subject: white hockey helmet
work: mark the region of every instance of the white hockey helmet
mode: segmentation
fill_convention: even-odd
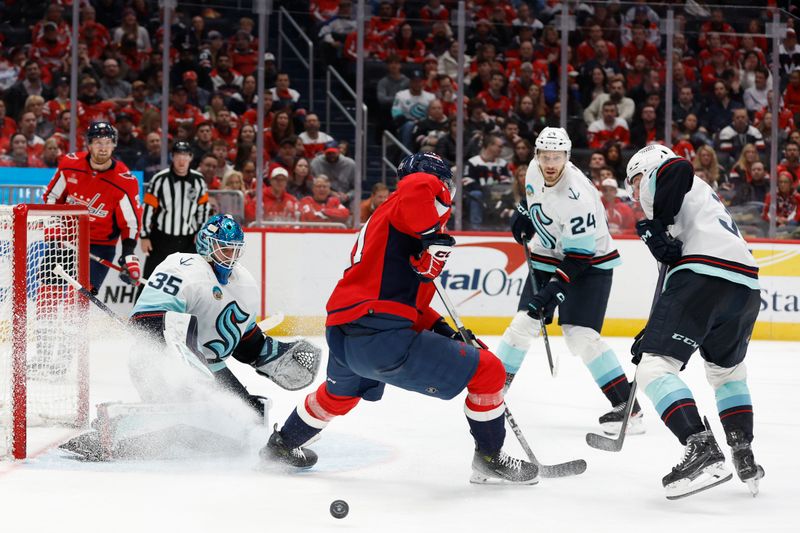
[[[678,156],[670,149],[660,144],[652,144],[641,149],[631,157],[626,168],[626,184],[631,185],[635,177],[641,173],[645,179],[653,170],[658,168],[665,160]]]
[[[556,127],[545,127],[537,137],[535,143],[536,152],[543,151],[562,151],[566,152],[568,161],[570,157],[572,144],[570,139],[565,129]]]

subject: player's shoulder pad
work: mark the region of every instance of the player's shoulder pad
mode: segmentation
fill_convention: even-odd
[[[206,262],[202,257],[197,254],[192,254],[176,252],[166,257],[156,268],[154,272],[162,272],[176,274],[181,273],[188,274],[192,272],[205,269]]]
[[[655,172],[656,185],[660,185],[665,182],[692,183],[694,176],[694,168],[690,161],[681,157],[676,157],[664,161]]]

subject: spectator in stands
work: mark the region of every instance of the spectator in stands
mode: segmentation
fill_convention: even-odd
[[[26,100],[23,113],[32,112],[36,118],[36,134],[45,139],[51,136],[55,128],[54,124],[48,120],[44,115],[44,109],[45,101],[41,96],[35,95],[30,95]]]
[[[42,73],[41,68],[38,62],[34,60],[27,60],[23,66],[24,74],[22,79],[9,88],[4,97],[7,108],[7,114],[13,118],[18,117],[23,110],[25,103],[29,95],[37,95],[41,96],[46,100],[50,99],[52,95],[51,91],[46,87],[42,79]]]
[[[314,157],[319,153],[325,150],[325,148],[335,145],[335,139],[326,133],[320,131],[320,121],[318,115],[311,113],[306,116],[305,123],[305,131],[299,134],[299,138],[302,142],[304,147],[304,156],[310,159]]]
[[[287,108],[294,112],[298,111],[298,104],[300,97],[300,93],[296,90],[290,87],[290,79],[288,74],[284,72],[285,73],[278,73],[274,87],[270,89],[273,100],[277,105],[278,108]]]
[[[753,164],[751,168],[751,180],[749,184],[750,194],[743,201],[758,202],[764,202],[771,186],[770,182],[770,178],[766,171],[766,167],[762,162],[758,161]]]
[[[44,140],[36,132],[37,128],[36,117],[34,113],[30,112],[24,112],[21,116],[18,124],[20,133],[23,134],[27,141],[27,149],[29,154],[37,156],[41,155],[41,151],[43,150]]]
[[[269,186],[264,188],[263,193],[263,209],[264,219],[269,220],[293,221],[298,220],[299,216],[300,205],[297,199],[287,191],[288,173],[283,167],[275,167],[270,174]],[[251,218],[255,218],[255,206],[253,202],[252,206],[253,212],[249,215],[246,211],[246,217]]]
[[[356,22],[353,16],[352,4],[351,0],[342,0],[339,4],[338,13],[333,17],[328,19],[321,27],[318,34],[321,42],[321,52],[324,63],[332,65],[339,71],[344,57],[344,46],[348,34],[356,31]]]
[[[520,138],[513,144],[514,152],[509,161],[509,171],[516,176],[516,169],[523,166],[527,167],[534,156],[533,146],[529,140],[525,138]]]
[[[604,40],[602,28],[600,24],[594,23],[589,26],[587,39],[580,44],[577,48],[577,64],[583,64],[595,58],[598,46],[601,43],[605,44],[607,48],[608,56],[612,59],[616,60],[617,56],[617,51],[616,47],[613,43],[609,43]]]
[[[690,86],[680,88],[677,92],[677,100],[676,105],[673,106],[673,119],[677,122],[679,126],[682,126],[687,115],[693,114],[697,117],[701,116],[702,108],[701,104],[695,101],[695,95],[694,91]]]
[[[421,39],[415,38],[411,24],[407,23],[403,23],[393,39],[389,44],[391,52],[399,57],[403,61],[409,63],[421,63],[425,55],[425,45]]]
[[[750,124],[749,116],[746,109],[742,108],[738,108],[733,111],[732,123],[720,130],[718,138],[718,150],[728,156],[731,160],[737,159],[743,147],[748,144],[753,144],[758,151],[763,152],[766,146],[760,131]]]
[[[631,144],[637,148],[641,148],[649,144],[656,143],[662,143],[664,139],[664,124],[657,117],[656,109],[652,106],[646,105],[641,108],[638,120],[634,121],[630,132]]]
[[[286,175],[294,166],[297,156],[298,158],[298,148],[297,150],[298,138],[293,136],[282,139],[277,153],[270,162],[269,167],[270,175],[274,168],[281,167],[288,171]],[[299,152],[300,156],[303,152]]]
[[[789,81],[783,94],[783,105],[790,110],[793,115],[796,116],[800,113],[800,66],[799,66],[789,74]],[[798,57],[800,57],[800,45],[798,47]]]
[[[338,147],[330,147],[325,149],[323,153],[319,154],[311,161],[310,165],[311,173],[315,176],[325,175],[330,177],[327,181],[328,186],[343,204],[348,204],[352,197],[353,190],[355,185],[356,169],[356,165],[354,160],[342,154]]]
[[[705,122],[703,125],[712,136],[731,123],[733,115],[733,110],[743,107],[741,103],[731,99],[728,89],[723,81],[717,81],[714,85],[713,96],[705,112]]]
[[[142,118],[146,111],[156,109],[155,106],[147,102],[146,98],[147,94],[147,87],[146,83],[140,80],[134,80],[131,85],[131,100],[129,104],[122,108],[121,112],[129,114],[132,118],[134,125],[141,126]]]
[[[581,90],[581,103],[586,109],[600,94],[607,94],[606,88],[608,84],[606,72],[600,66],[596,66],[589,70],[585,70],[581,76],[580,80]]]
[[[427,117],[421,121],[417,122],[412,133],[414,141],[415,151],[419,151],[420,147],[424,145],[436,146],[440,138],[446,135],[449,129],[449,120],[444,113],[444,108],[442,102],[435,98],[428,107]]]
[[[197,73],[193,70],[189,70],[183,73],[182,78],[183,86],[186,88],[187,92],[188,103],[202,110],[208,105],[212,94],[204,88],[199,86]]]
[[[17,131],[17,125],[15,120],[7,115],[7,108],[4,99],[0,98],[0,144],[1,144],[10,137],[13,133]]]
[[[588,166],[589,170],[588,177],[599,190],[602,182],[601,171],[602,169],[607,168],[605,154],[599,149],[592,152],[589,159]]]
[[[437,64],[437,73],[446,75],[452,79],[456,79],[458,74],[458,40],[451,40],[448,49],[442,55],[438,57]],[[469,68],[471,58],[465,55],[464,61],[465,69]]]
[[[635,108],[635,104],[633,100],[625,96],[625,87],[622,78],[615,78],[610,80],[608,87],[608,93],[603,93],[596,97],[584,111],[583,116],[587,126],[600,119],[603,111],[603,106],[606,102],[610,102],[614,104],[617,111],[617,116],[627,122],[633,119]]]
[[[133,169],[140,158],[144,155],[147,150],[145,143],[134,135],[132,117],[124,112],[117,115],[116,126],[118,136],[117,143],[115,150],[115,156],[129,168]]]
[[[692,162],[695,172],[702,171],[707,176],[707,180],[711,183],[724,183],[728,182],[725,170],[718,162],[716,153],[712,147],[708,145],[704,145],[697,148],[695,159]]]
[[[440,137],[433,151],[441,157],[448,164],[455,167],[456,155],[456,146],[457,124],[456,118],[454,117],[449,119],[448,124],[448,133],[445,135]]]
[[[391,111],[392,118],[400,139],[409,150],[413,150],[413,132],[417,122],[426,117],[429,104],[435,99],[435,95],[423,90],[423,76],[420,70],[416,69],[412,72],[408,89],[401,90],[395,96]]]
[[[777,182],[776,227],[797,226],[800,222],[800,193],[794,190],[792,176],[788,171],[779,172]],[[771,196],[770,193],[766,193],[762,215],[763,220],[769,221]]]
[[[501,137],[503,141],[503,146],[499,157],[510,163],[514,157],[516,145],[517,141],[523,140],[519,134],[520,129],[518,123],[512,119],[507,119],[503,125]],[[510,168],[510,172],[514,171]]]
[[[790,74],[800,70],[800,45],[797,40],[796,29],[787,27],[785,37],[779,48],[779,62],[784,74]],[[797,113],[797,111],[792,112]]]
[[[295,162],[294,167],[290,173],[287,188],[288,192],[294,196],[299,200],[304,197],[312,194],[313,180],[310,167],[310,163],[308,159],[304,157],[299,157]]]
[[[644,71],[641,83],[631,90],[629,96],[635,102],[640,105],[650,97],[650,95],[660,95],[662,89],[660,77],[661,75],[659,69],[653,68],[649,68]]]
[[[391,112],[395,97],[399,92],[408,88],[411,81],[401,72],[401,60],[395,55],[391,55],[386,59],[387,74],[377,82],[377,99],[381,115],[387,119],[391,118]]]
[[[617,105],[609,100],[604,103],[602,107],[602,118],[597,120],[590,124],[587,131],[589,142],[589,147],[597,149],[601,148],[604,144],[610,141],[620,142],[624,147],[630,144],[630,134],[627,123],[625,120],[617,116]]]
[[[364,200],[360,204],[360,221],[363,225],[381,204],[382,205],[388,198],[389,194],[389,188],[384,184],[379,182],[373,185],[370,197]]]
[[[274,113],[270,129],[265,134],[265,146],[272,157],[277,156],[277,151],[281,143],[287,138],[294,137],[294,127],[289,110],[282,109]]]
[[[143,171],[143,183],[147,184],[154,175],[162,169],[161,160],[161,134],[157,132],[151,132],[145,137],[146,153],[141,156],[134,166],[135,169]]]
[[[772,86],[771,77],[766,69],[759,65],[753,72],[753,81],[745,88],[744,83],[747,78],[742,77],[742,87],[744,88],[743,101],[746,108],[753,114],[769,105],[768,94]],[[749,56],[751,62],[754,58],[757,62],[757,57],[755,53],[751,53]],[[744,70],[739,72],[743,77]]]
[[[507,161],[499,157],[503,147],[503,141],[499,136],[492,134],[483,136],[482,148],[479,154],[469,159],[464,171],[463,186],[464,201],[469,220],[469,225],[474,229],[478,229],[483,224],[485,207],[485,193],[484,188],[495,184],[511,184],[512,179],[508,167]]]
[[[220,189],[222,184],[222,177],[218,170],[218,159],[211,151],[203,155],[197,169],[203,176],[209,190],[213,190]],[[148,146],[149,144],[150,137],[148,134]]]
[[[528,166],[526,163],[518,166],[512,171],[513,179],[511,187],[500,196],[499,207],[496,211],[499,211],[499,219],[504,222],[504,227],[509,227],[509,223],[519,204],[526,197],[525,188],[525,183]]]
[[[78,109],[78,121],[81,129],[87,128],[92,122],[99,121],[104,121],[113,122],[113,118],[117,105],[111,101],[106,101],[101,98],[98,93],[98,85],[96,80],[90,76],[84,76],[81,80],[79,86],[79,94],[78,99],[81,105]]]
[[[341,204],[339,197],[331,192],[330,180],[324,175],[318,175],[313,181],[313,191],[311,196],[307,196],[301,199],[300,204],[301,213],[300,217],[301,221],[308,222],[334,222],[347,223],[350,216],[350,212],[345,206]]]
[[[621,65],[628,69],[632,69],[637,55],[642,55],[650,60],[651,65],[658,66],[661,61],[660,55],[655,45],[647,40],[647,34],[645,28],[640,24],[633,24],[631,31],[631,40],[620,50],[620,57]]]
[[[600,185],[601,198],[605,211],[608,224],[609,230],[612,235],[636,235],[636,230],[635,225],[636,219],[632,209],[618,197],[618,188],[617,181],[613,178],[606,178]]]
[[[513,109],[513,103],[509,97],[505,94],[506,79],[502,71],[494,69],[491,73],[488,89],[482,91],[476,96],[486,104],[486,112],[490,115],[503,118],[508,117]]]
[[[175,133],[178,125],[184,123],[192,125],[198,124],[204,121],[204,117],[198,108],[188,103],[188,92],[184,86],[180,85],[172,88],[172,103],[169,108],[168,113],[168,125],[170,133]]]
[[[207,121],[202,121],[196,125],[195,137],[192,143],[193,155],[194,153],[193,162],[194,165],[199,165],[201,157],[205,154],[211,151],[213,139],[213,127],[211,122]]]
[[[242,74],[232,68],[232,59],[228,53],[222,50],[217,54],[215,68],[209,73],[212,83],[213,91],[219,91],[224,87],[241,87],[243,82],[243,78]]]
[[[748,143],[742,147],[738,160],[733,165],[729,174],[729,179],[733,179],[734,177],[743,179],[749,183],[751,180],[751,168],[754,163],[760,161],[759,153],[755,146],[755,145]]]
[[[112,34],[113,43],[119,45],[125,35],[130,35],[135,37],[137,48],[140,52],[149,52],[151,48],[149,33],[145,27],[139,26],[135,11],[131,8],[125,8],[122,13],[122,20],[120,26],[113,29]]]
[[[800,186],[800,144],[793,141],[788,141],[784,146],[783,156],[784,157],[778,167],[778,172],[785,171],[789,172],[793,178],[793,186],[796,187]]]
[[[17,132],[10,137],[8,153],[0,158],[0,166],[7,167],[15,167],[26,168],[26,167],[41,168],[45,166],[38,157],[29,153],[28,146],[28,141],[23,133]]]
[[[54,138],[50,138],[45,141],[43,152],[41,157],[41,161],[44,167],[51,168],[57,168],[63,154],[59,146],[58,140]]]
[[[612,141],[603,146],[602,149],[606,161],[606,165],[610,168],[618,179],[623,179],[626,175],[625,171],[626,167],[622,155],[622,146],[617,142]]]
[[[220,139],[225,141],[228,147],[234,146],[238,137],[239,132],[238,128],[232,126],[232,118],[231,113],[228,109],[224,107],[218,111],[213,122],[213,129],[212,134],[215,140]]]
[[[100,86],[98,94],[102,99],[112,101],[119,106],[123,106],[128,104],[132,101],[131,97],[132,87],[130,83],[121,78],[119,62],[113,58],[108,58],[103,63],[103,77],[100,82]]]

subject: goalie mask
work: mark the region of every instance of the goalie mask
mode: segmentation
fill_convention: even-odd
[[[195,242],[197,253],[210,263],[219,282],[223,285],[227,284],[234,267],[244,250],[244,235],[240,224],[230,215],[218,215],[213,216],[206,221],[196,236]]]

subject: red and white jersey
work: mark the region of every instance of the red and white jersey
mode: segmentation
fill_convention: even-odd
[[[318,132],[317,138],[311,138],[307,132],[302,132],[298,137],[303,142],[304,148],[304,154],[306,158],[312,159],[320,152],[324,151],[327,147],[335,144],[335,139],[326,133],[322,132]]]
[[[327,326],[338,325],[350,322],[368,314],[385,313],[411,320],[417,329],[429,329],[439,315],[430,309],[430,302],[435,291],[433,283],[422,283],[411,267],[408,259],[422,252],[422,236],[439,231],[445,226],[451,212],[451,195],[444,183],[434,176],[426,173],[416,173],[404,177],[385,203],[379,206],[362,228],[351,252],[351,264],[344,272],[327,303]]]
[[[69,153],[62,158],[55,174],[45,192],[44,199],[46,204],[63,204],[87,206],[90,217],[90,244],[114,245],[119,238],[136,240],[139,232],[142,213],[138,182],[124,163],[114,160],[110,168],[101,172],[95,171],[90,165],[88,152]]]

